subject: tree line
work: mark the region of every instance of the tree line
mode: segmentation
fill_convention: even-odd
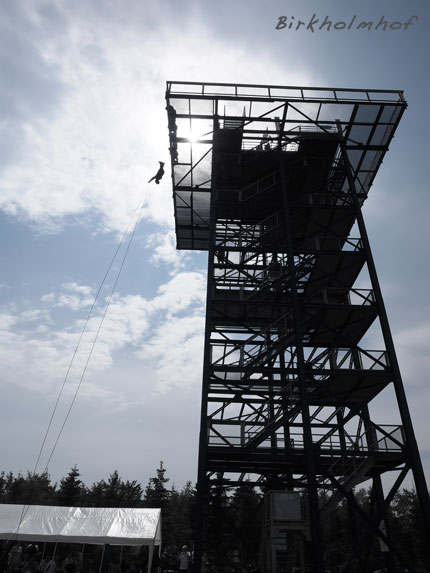
[[[57,483],[52,483],[48,473],[27,473],[26,475],[0,472],[0,503],[6,503],[92,507],[161,507],[163,548],[166,561],[173,559],[182,545],[192,546],[194,535],[194,521],[196,498],[196,491],[190,480],[178,491],[174,485],[170,486],[163,461],[159,466],[144,488],[138,481],[123,481],[116,470],[106,480],[102,479],[88,487],[82,482],[79,469],[75,466]],[[241,566],[248,568],[258,566],[263,519],[264,491],[256,491],[252,485],[245,482],[239,487],[230,490],[221,479],[211,490],[205,509],[205,549],[209,562],[221,569],[239,559]],[[416,570],[430,571],[430,552],[415,492],[405,489],[396,493],[390,509],[387,526],[398,550]],[[338,566],[352,558],[351,527],[347,502],[341,502],[323,523],[324,544],[326,549],[326,567],[336,571]],[[380,562],[380,547],[376,544],[366,546],[366,550],[362,557],[370,567]],[[371,502],[371,490],[360,489],[356,493],[356,498],[365,510]]]
[[[180,538],[178,542],[190,542],[192,537],[192,516],[195,491],[190,481],[179,491],[173,486],[168,489],[167,485],[170,480],[165,475],[166,469],[161,461],[155,476],[150,478],[145,488],[136,480],[123,481],[115,469],[107,480],[102,479],[88,487],[83,483],[79,469],[75,466],[57,483],[52,483],[48,472],[37,473],[27,472],[27,475],[0,472],[0,503],[6,504],[10,503],[21,504],[84,507],[154,507],[161,508],[163,516],[164,542],[170,543],[177,534]]]

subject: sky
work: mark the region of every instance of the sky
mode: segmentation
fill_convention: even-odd
[[[404,90],[408,106],[363,209],[426,475],[430,478],[429,385],[430,357],[429,266],[429,121],[427,109],[430,87],[428,67],[430,14],[429,4],[420,0],[227,0],[73,0],[0,0],[0,472],[47,471],[56,483],[76,464],[86,485],[105,479],[116,469],[123,480],[137,480],[145,486],[162,459],[170,485],[180,489],[189,480],[196,482],[207,258],[207,253],[176,251],[165,104],[166,81],[227,82],[297,86]],[[159,186],[146,183],[158,168],[158,161],[166,161],[166,174]],[[353,17],[374,22],[373,30],[347,28]],[[276,29],[280,17],[293,26]],[[319,28],[327,16],[333,25]],[[382,16],[388,25],[375,29]],[[299,19],[307,23],[296,29]]]

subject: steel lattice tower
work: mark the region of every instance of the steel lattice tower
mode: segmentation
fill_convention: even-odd
[[[392,553],[396,553],[385,525],[386,510],[408,473],[412,471],[423,516],[429,524],[429,498],[384,305],[361,209],[406,106],[402,91],[394,91],[168,82],[166,93],[172,167],[173,191],[178,249],[208,250],[208,279],[198,480],[196,562],[201,558],[204,498],[215,477],[232,487],[248,480],[267,489],[304,492],[302,523],[297,525],[311,541],[313,570],[323,571],[325,557],[320,522],[345,498],[353,520],[363,520],[366,533],[353,540],[357,556],[373,538],[384,544],[383,565],[392,572]],[[354,499],[354,488],[365,481],[372,484],[372,506],[367,515]],[[378,403],[390,397],[395,405],[392,425],[378,423]],[[380,338],[377,351],[368,342]],[[390,474],[389,486],[381,479]]]

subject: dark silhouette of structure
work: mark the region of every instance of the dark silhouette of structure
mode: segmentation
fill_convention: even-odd
[[[423,516],[429,526],[429,498],[405,394],[361,209],[406,106],[402,91],[393,91],[167,82],[167,99],[177,242],[178,249],[208,250],[208,282],[198,479],[196,559],[197,571],[202,550],[205,496],[215,478],[231,488],[247,480],[268,492],[263,533],[266,566],[274,572],[281,563],[322,572],[324,568],[324,547],[320,523],[345,499],[349,507],[354,562],[344,563],[344,571],[366,571],[366,546],[375,541],[381,546],[381,566],[392,572],[395,551],[386,521],[387,509],[408,473],[412,471]],[[360,484],[372,487],[372,502],[368,513],[357,503],[353,489]],[[393,425],[378,422],[378,405],[385,399],[393,400]],[[292,564],[288,538],[301,539],[300,557]],[[378,333],[381,344],[377,350],[368,346]],[[285,548],[276,540],[281,534],[286,538]]]

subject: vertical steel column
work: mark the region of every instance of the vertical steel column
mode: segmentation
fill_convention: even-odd
[[[296,274],[294,258],[294,245],[290,221],[290,214],[284,161],[282,155],[282,149],[279,145],[278,152],[281,189],[284,215],[284,228],[287,246],[288,266],[290,278],[291,299],[294,323],[294,331],[297,355],[298,371],[298,383],[300,390],[300,394],[306,469],[307,475],[308,495],[311,525],[312,549],[314,560],[314,573],[323,573],[324,566],[322,536],[318,498],[318,492],[316,476],[316,467],[314,457],[314,449],[312,437],[311,424],[307,386],[305,361],[303,347],[303,341],[301,325],[301,317],[296,282]]]
[[[354,558],[357,558],[359,554],[358,534],[357,530],[356,517],[351,499],[350,497],[347,497],[346,500],[348,511],[349,520],[351,537],[352,543],[352,550]],[[347,459],[347,447],[345,434],[344,419],[344,411],[342,408],[342,411],[338,411],[336,415],[337,424],[339,429],[339,436],[342,453],[342,459],[345,460]]]
[[[207,470],[208,426],[208,399],[211,369],[211,344],[212,322],[212,305],[214,274],[214,266],[216,235],[216,182],[214,165],[215,153],[212,153],[212,179],[210,203],[210,216],[208,262],[206,307],[204,352],[203,369],[199,447],[196,505],[195,538],[193,573],[201,573],[202,555],[205,498],[208,489]],[[214,134],[217,127],[217,116],[214,116]]]
[[[381,477],[379,474],[373,477],[373,490],[375,497],[377,508],[377,512],[381,514],[382,512],[382,518],[380,522],[384,524],[385,529],[381,529],[385,534],[390,542],[390,545],[392,543],[389,524],[387,518],[387,513],[384,508],[384,495]],[[388,546],[388,551],[381,551],[383,554],[382,558],[387,571],[387,573],[395,573],[395,568],[392,553],[392,547]]]
[[[423,469],[415,436],[397,359],[391,332],[379,282],[361,209],[357,194],[351,166],[348,157],[345,142],[342,138],[340,142],[342,160],[344,164],[349,187],[356,213],[357,222],[366,258],[366,261],[371,283],[375,296],[381,328],[393,375],[393,382],[400,414],[406,437],[406,443],[412,471],[414,476],[418,499],[423,513],[425,525],[430,537],[430,501]]]
[[[381,522],[383,522],[385,526],[385,530],[382,531],[387,537],[388,544],[386,544],[389,550],[384,552],[381,561],[383,560],[388,573],[394,573],[395,569],[391,552],[392,550],[392,542],[389,529],[386,510],[384,508],[384,495],[381,477],[380,474],[374,474],[372,480],[372,492],[376,505],[375,513],[380,516],[378,526],[379,530]],[[368,406],[367,405],[363,407],[363,417],[365,430],[369,449],[373,450],[377,450],[377,439],[376,432],[371,423],[370,415]],[[378,541],[381,545],[381,540]]]

